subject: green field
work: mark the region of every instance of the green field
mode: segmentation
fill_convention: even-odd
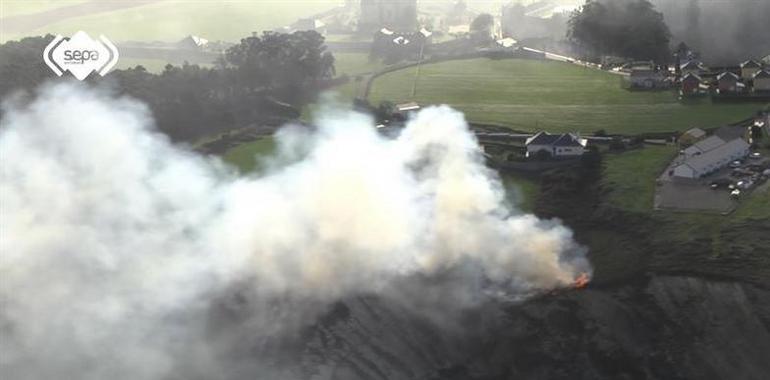
[[[686,105],[679,102],[672,92],[631,92],[621,88],[621,79],[618,75],[562,62],[514,59],[498,60],[479,58],[474,59],[449,61],[422,66],[418,80],[416,96],[411,96],[416,69],[408,68],[380,76],[373,83],[370,99],[374,105],[386,100],[396,102],[414,100],[422,104],[448,104],[464,112],[470,121],[503,125],[519,130],[547,130],[553,132],[578,131],[588,133],[603,129],[610,133],[622,133],[631,134],[645,132],[683,131],[692,127],[713,127],[745,119],[766,104],[714,104],[708,99]]]
[[[260,157],[267,157],[275,151],[275,143],[273,138],[267,137],[248,143],[242,144],[228,151],[223,157],[225,161],[237,167],[241,173],[249,173],[259,169],[257,158]]]
[[[640,212],[648,212],[652,211],[655,188],[655,180],[671,160],[676,152],[676,146],[649,146],[644,148],[619,154],[605,154],[605,167],[602,185],[613,190],[609,193],[608,200],[612,205],[629,211]]]
[[[299,18],[313,15],[344,4],[342,0],[272,0],[248,1],[236,0],[214,1],[198,1],[168,0],[129,8],[69,18],[23,33],[5,33],[1,36],[3,40],[16,39],[23,36],[50,33],[69,35],[81,30],[93,35],[104,34],[113,41],[139,40],[146,41],[175,41],[192,34],[211,40],[237,41],[255,31],[259,32],[291,24]],[[2,0],[3,17],[22,14],[31,14],[77,3],[72,1],[38,1]]]
[[[502,183],[506,191],[508,202],[518,209],[525,212],[532,212],[534,209],[534,204],[539,191],[539,185],[537,180],[528,178],[510,173],[501,173],[500,175]]]

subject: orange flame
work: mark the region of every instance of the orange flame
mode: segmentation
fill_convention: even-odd
[[[585,288],[588,284],[590,280],[588,273],[581,273],[575,280],[573,285],[575,289],[580,289]]]

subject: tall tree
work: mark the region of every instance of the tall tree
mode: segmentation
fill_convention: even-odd
[[[609,54],[622,56],[640,60],[651,60],[661,63],[667,63],[670,55],[669,44],[671,35],[661,13],[656,10],[649,0],[587,0],[582,8],[572,14],[569,23],[568,37],[591,54],[596,56]]]

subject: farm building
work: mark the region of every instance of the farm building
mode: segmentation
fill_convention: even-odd
[[[629,78],[631,87],[636,88],[648,89],[661,88],[665,86],[665,76],[661,72],[650,69],[634,69],[631,73]]]
[[[717,80],[718,88],[720,94],[734,94],[740,92],[742,85],[739,76],[734,73],[730,72],[723,72],[717,76]]]
[[[745,80],[749,80],[753,78],[754,75],[762,69],[762,65],[758,62],[754,60],[749,60],[740,64],[741,71],[741,78]]]
[[[568,158],[581,156],[585,152],[585,148],[587,144],[587,140],[581,138],[577,135],[569,133],[558,135],[553,135],[546,132],[540,132],[535,135],[527,139],[525,144],[527,149],[527,157],[532,157],[540,151],[547,151],[552,157],[561,158]]]
[[[680,66],[681,73],[684,77],[688,74],[702,75],[703,73],[707,71],[701,62],[697,60],[690,60]]]
[[[193,50],[197,50],[201,49],[207,45],[209,41],[201,37],[192,35],[188,35],[188,36],[177,42],[176,47],[180,49]]]
[[[761,70],[754,74],[753,79],[753,87],[755,92],[770,92],[770,69],[764,69],[766,70]]]
[[[684,95],[693,95],[699,93],[702,80],[700,76],[692,73],[687,73],[683,78],[681,82],[681,90]]]
[[[691,157],[699,155],[714,149],[719,146],[723,145],[726,141],[718,136],[711,136],[696,142],[692,145],[684,150],[685,157]]]
[[[735,139],[728,142],[725,142],[718,146],[701,154],[690,157],[673,169],[673,176],[683,178],[698,178],[716,171],[724,167],[734,160],[742,158],[749,154],[749,144],[742,139]]]
[[[699,128],[692,128],[682,134],[679,138],[679,143],[686,145],[692,145],[706,136],[706,132]]]

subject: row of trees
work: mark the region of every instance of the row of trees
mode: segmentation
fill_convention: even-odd
[[[135,97],[147,103],[152,111],[160,130],[176,141],[190,141],[227,130],[254,124],[277,124],[299,115],[298,109],[316,97],[324,81],[334,76],[334,56],[325,50],[324,38],[314,31],[303,31],[290,34],[267,33],[242,39],[240,43],[228,49],[213,68],[208,68],[186,64],[179,66],[167,65],[160,74],[151,73],[141,66],[125,70],[115,70],[103,78],[92,74],[86,82],[96,85],[106,84],[114,86],[121,93]],[[33,37],[0,45],[0,98],[16,90],[30,90],[56,76],[43,64],[42,51],[54,36]]]

